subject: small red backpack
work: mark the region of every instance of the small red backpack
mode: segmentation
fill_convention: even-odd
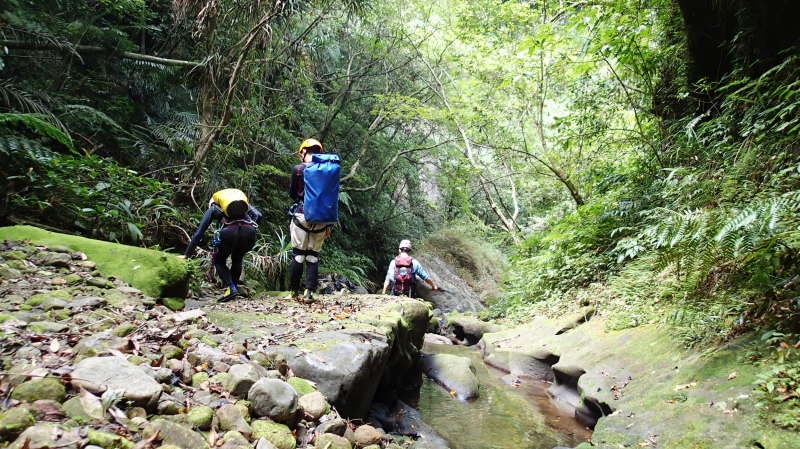
[[[396,294],[401,294],[411,296],[415,281],[415,277],[413,273],[413,258],[410,256],[403,256],[399,255],[394,259],[395,265],[395,280],[393,288],[393,292]]]

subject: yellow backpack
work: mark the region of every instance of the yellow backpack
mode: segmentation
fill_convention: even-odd
[[[234,219],[243,218],[245,217],[248,211],[249,207],[247,198],[243,192],[237,189],[224,189],[213,194],[212,201],[218,205],[222,210],[226,217]]]

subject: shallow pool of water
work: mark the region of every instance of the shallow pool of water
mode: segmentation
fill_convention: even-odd
[[[589,439],[592,432],[574,420],[574,409],[551,401],[545,391],[549,384],[528,382],[519,387],[510,386],[498,379],[506,373],[484,364],[477,350],[460,346],[438,345],[425,343],[422,351],[427,354],[447,353],[471,358],[481,385],[478,399],[464,403],[453,398],[444,388],[425,378],[418,397],[404,398],[419,411],[424,422],[432,426],[441,436],[449,442],[452,449],[550,449],[559,445],[572,447]]]

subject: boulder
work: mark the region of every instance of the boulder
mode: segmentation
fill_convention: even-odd
[[[274,379],[260,379],[252,385],[248,393],[248,399],[251,403],[251,410],[254,416],[259,417],[267,417],[274,421],[282,423],[294,420],[297,414],[298,406],[298,396],[294,389],[285,382]]]
[[[222,440],[224,443],[218,448],[223,449],[250,449],[251,446],[248,440],[241,433],[234,431],[229,431],[224,434]]]
[[[475,374],[475,369],[470,359],[466,357],[462,357],[449,354],[434,354],[424,356],[422,360],[425,374],[430,378],[443,385],[460,400],[465,400],[478,397],[479,382]]]
[[[208,444],[203,436],[194,432],[191,428],[162,419],[156,419],[142,430],[142,439],[148,439],[158,432],[158,439],[165,445],[173,445],[181,449],[200,449],[202,448],[209,449]]]
[[[46,448],[73,449],[77,449],[82,443],[82,439],[78,436],[77,429],[70,431],[61,427],[50,424],[38,424],[28,428],[7,448],[11,449]]]
[[[249,364],[238,364],[230,367],[227,372],[229,376],[225,386],[228,391],[237,396],[244,397],[248,392],[255,382],[259,380],[259,376],[255,368]]]
[[[69,254],[61,253],[56,253],[50,252],[45,255],[42,262],[45,265],[49,266],[64,267],[68,267],[72,259]]]
[[[347,421],[338,417],[337,419],[333,419],[320,424],[316,429],[316,433],[321,434],[325,434],[329,433],[338,435],[343,437],[348,427]]]
[[[95,394],[101,394],[108,389],[119,390],[124,390],[122,397],[126,400],[131,401],[133,406],[143,407],[149,411],[155,410],[162,392],[162,386],[141,370],[127,361],[117,357],[94,357],[85,359],[78,363],[72,373],[71,385],[75,388],[83,387]]]
[[[488,364],[517,376],[553,382],[553,373],[551,367],[559,361],[560,357],[543,348],[521,349],[497,348],[485,357],[484,361]]]
[[[0,413],[0,438],[5,439],[18,435],[28,428],[35,424],[34,416],[25,408],[17,407],[18,408],[13,408]]]
[[[51,322],[45,321],[37,321],[28,323],[28,330],[29,330],[35,333],[44,334],[48,334],[59,333],[69,329],[69,326],[65,324]]]
[[[321,333],[295,342],[296,347],[279,349],[286,359],[293,373],[302,378],[314,379],[318,390],[334,404],[339,412],[346,416],[356,417],[365,415],[376,391],[389,359],[390,351],[386,336],[368,332],[342,332]]]
[[[444,327],[445,336],[451,339],[455,344],[471,346],[477,344],[481,339],[485,333],[490,333],[500,331],[501,327],[494,324],[485,322],[472,315],[456,314],[452,314],[447,316]]]
[[[108,332],[104,331],[84,338],[77,343],[73,349],[73,353],[77,355],[84,355],[93,356],[105,353],[110,349],[122,351],[126,351],[128,346],[129,342],[126,338],[118,337]]]
[[[18,385],[11,394],[11,398],[17,400],[32,403],[38,400],[50,400],[58,402],[62,402],[66,395],[66,389],[56,378],[34,378]]]

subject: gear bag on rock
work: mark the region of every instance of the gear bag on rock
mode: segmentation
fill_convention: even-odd
[[[311,161],[304,170],[304,183],[303,212],[306,223],[317,225],[331,225],[338,222],[338,200],[340,184],[340,163],[339,156],[334,154],[314,154]]]
[[[392,288],[392,293],[396,295],[405,295],[412,296],[415,283],[415,277],[413,271],[413,258],[409,256],[403,256],[399,255],[394,259],[395,267],[394,284]]]
[[[246,217],[249,209],[249,204],[246,196],[241,190],[235,189],[224,189],[213,194],[212,199],[220,208],[226,217],[232,219],[238,219]]]

